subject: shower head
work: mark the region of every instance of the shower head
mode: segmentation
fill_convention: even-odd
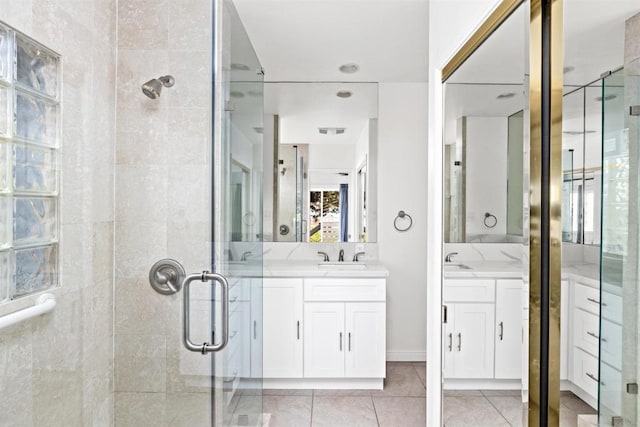
[[[151,80],[142,85],[142,90],[145,95],[151,99],[156,99],[160,97],[161,91],[163,87],[171,87],[174,85],[175,81],[173,77],[169,75],[163,76],[156,79]]]

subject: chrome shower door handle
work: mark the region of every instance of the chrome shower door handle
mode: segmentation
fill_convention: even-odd
[[[198,274],[191,274],[185,278],[182,285],[183,289],[183,344],[188,350],[205,354],[209,352],[216,352],[225,348],[229,340],[229,320],[228,315],[229,311],[228,290],[228,282],[226,278],[219,274],[205,271]],[[190,287],[191,283],[198,280],[204,282],[212,282],[220,284],[222,305],[221,311],[222,321],[222,338],[219,344],[205,342],[201,344],[196,344],[191,341],[190,336],[190,321],[189,317],[190,311]]]

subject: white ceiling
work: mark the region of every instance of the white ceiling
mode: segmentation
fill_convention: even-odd
[[[428,74],[428,0],[233,0],[238,12],[265,71],[265,81],[359,81],[382,82],[426,81]],[[339,66],[348,63],[358,63],[361,70],[354,74],[345,74],[338,71]]]
[[[369,119],[377,117],[378,103],[378,88],[376,83],[266,83],[264,89],[264,114],[277,114],[280,118],[280,142],[287,144],[355,144]],[[318,132],[319,127],[333,127],[346,128],[345,133],[340,135],[323,135]],[[337,92],[346,90],[352,92],[352,97],[345,99],[336,96]]]

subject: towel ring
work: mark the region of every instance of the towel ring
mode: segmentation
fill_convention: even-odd
[[[411,216],[404,211],[400,210],[402,211],[399,211],[394,221],[394,227],[397,231],[402,232],[408,231],[412,226],[413,222]],[[401,219],[405,219],[403,218],[408,218],[409,222],[407,226],[403,228],[402,228],[398,226],[398,221]]]
[[[486,228],[494,228],[497,224],[497,220],[496,216],[488,212],[486,212],[484,216],[483,222]]]

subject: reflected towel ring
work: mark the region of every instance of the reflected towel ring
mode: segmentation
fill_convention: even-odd
[[[496,216],[488,212],[486,212],[484,216],[483,222],[486,227],[489,228],[494,228],[497,224],[497,220]]]
[[[411,228],[413,223],[412,218],[411,216],[404,211],[400,210],[402,211],[399,211],[394,221],[394,228],[398,231],[403,232],[407,231]],[[403,228],[398,227],[398,221],[405,218],[408,218],[409,222],[407,226]]]

